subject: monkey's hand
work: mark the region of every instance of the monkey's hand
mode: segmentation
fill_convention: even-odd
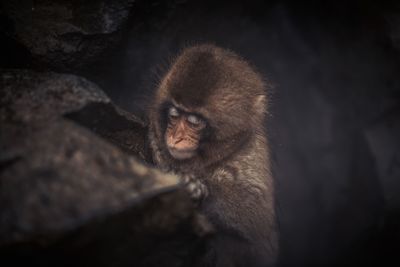
[[[199,179],[195,177],[189,175],[185,175],[182,177],[182,181],[193,200],[198,201],[199,201],[205,198],[208,194],[208,190],[205,184]]]

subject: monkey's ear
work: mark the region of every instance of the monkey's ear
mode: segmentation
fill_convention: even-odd
[[[267,103],[266,96],[264,95],[258,95],[255,100],[254,106],[257,113],[262,113],[266,112],[266,107]]]

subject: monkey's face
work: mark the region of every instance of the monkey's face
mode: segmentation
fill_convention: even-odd
[[[202,135],[204,130],[206,126],[206,121],[198,115],[196,114],[185,112],[173,106],[170,106],[167,111],[167,126],[164,137],[167,148],[169,152],[172,157],[178,160],[183,160],[191,158],[197,154]]]
[[[265,86],[259,74],[254,71],[249,64],[233,53],[210,45],[188,48],[173,62],[170,68],[159,83],[149,115],[150,123],[151,143],[154,148],[154,161],[170,168],[182,171],[200,169],[220,161],[233,153],[249,140],[250,136],[257,132],[263,131],[262,124],[265,116],[264,112],[266,107]]]

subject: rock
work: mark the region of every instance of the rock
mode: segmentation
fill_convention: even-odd
[[[80,1],[68,1],[64,0],[48,1],[6,1],[3,5],[4,13],[12,25],[13,35],[16,40],[30,51],[34,59],[48,66],[60,69],[69,69],[78,67],[87,63],[100,54],[107,48],[117,43],[120,36],[120,30],[128,18],[131,6],[134,1],[130,0],[107,1],[101,0],[89,1],[83,5]]]
[[[147,129],[143,121],[138,118],[111,104],[106,105],[97,103],[92,103],[79,110],[65,114],[65,117],[71,119],[80,124],[90,129],[94,132],[100,135],[117,146],[125,152],[131,154],[135,155],[148,162],[152,161],[151,160],[150,150],[145,146]]]
[[[115,106],[107,96],[94,84],[85,79],[71,75],[52,73],[39,73],[30,71],[6,70],[1,76],[0,106],[0,120],[4,122],[11,122],[27,124],[47,124],[53,120],[57,120],[61,117],[69,118],[97,133],[115,144],[125,151],[149,161],[149,155],[144,146],[146,133],[146,127],[143,121]]]
[[[58,119],[64,114],[78,110],[90,103],[100,103],[107,104],[111,102],[109,98],[94,84],[85,79],[71,75],[51,73],[40,73],[22,70],[4,70],[1,75],[1,103],[1,121],[12,121],[28,123],[42,121],[46,123],[50,120]]]
[[[0,256],[2,263],[12,260],[13,264],[79,266],[87,265],[106,266],[158,266],[162,265],[175,266],[189,265],[199,256],[207,234],[212,231],[208,223],[197,214],[189,197],[181,187],[178,177],[160,172],[144,162],[139,162],[138,158],[147,159],[144,144],[145,124],[136,117],[116,107],[98,87],[84,79],[70,75],[12,70],[2,72],[0,79],[0,120],[2,127],[0,139]]]

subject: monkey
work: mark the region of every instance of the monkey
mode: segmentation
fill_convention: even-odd
[[[267,109],[267,84],[260,74],[246,61],[232,51],[218,47],[212,44],[201,44],[186,48],[173,60],[170,66],[158,83],[149,111],[149,140],[154,162],[162,170],[179,175],[199,210],[215,228],[217,233],[207,246],[207,251],[198,266],[274,266],[277,262],[279,238],[275,208],[274,186],[265,124]]]

